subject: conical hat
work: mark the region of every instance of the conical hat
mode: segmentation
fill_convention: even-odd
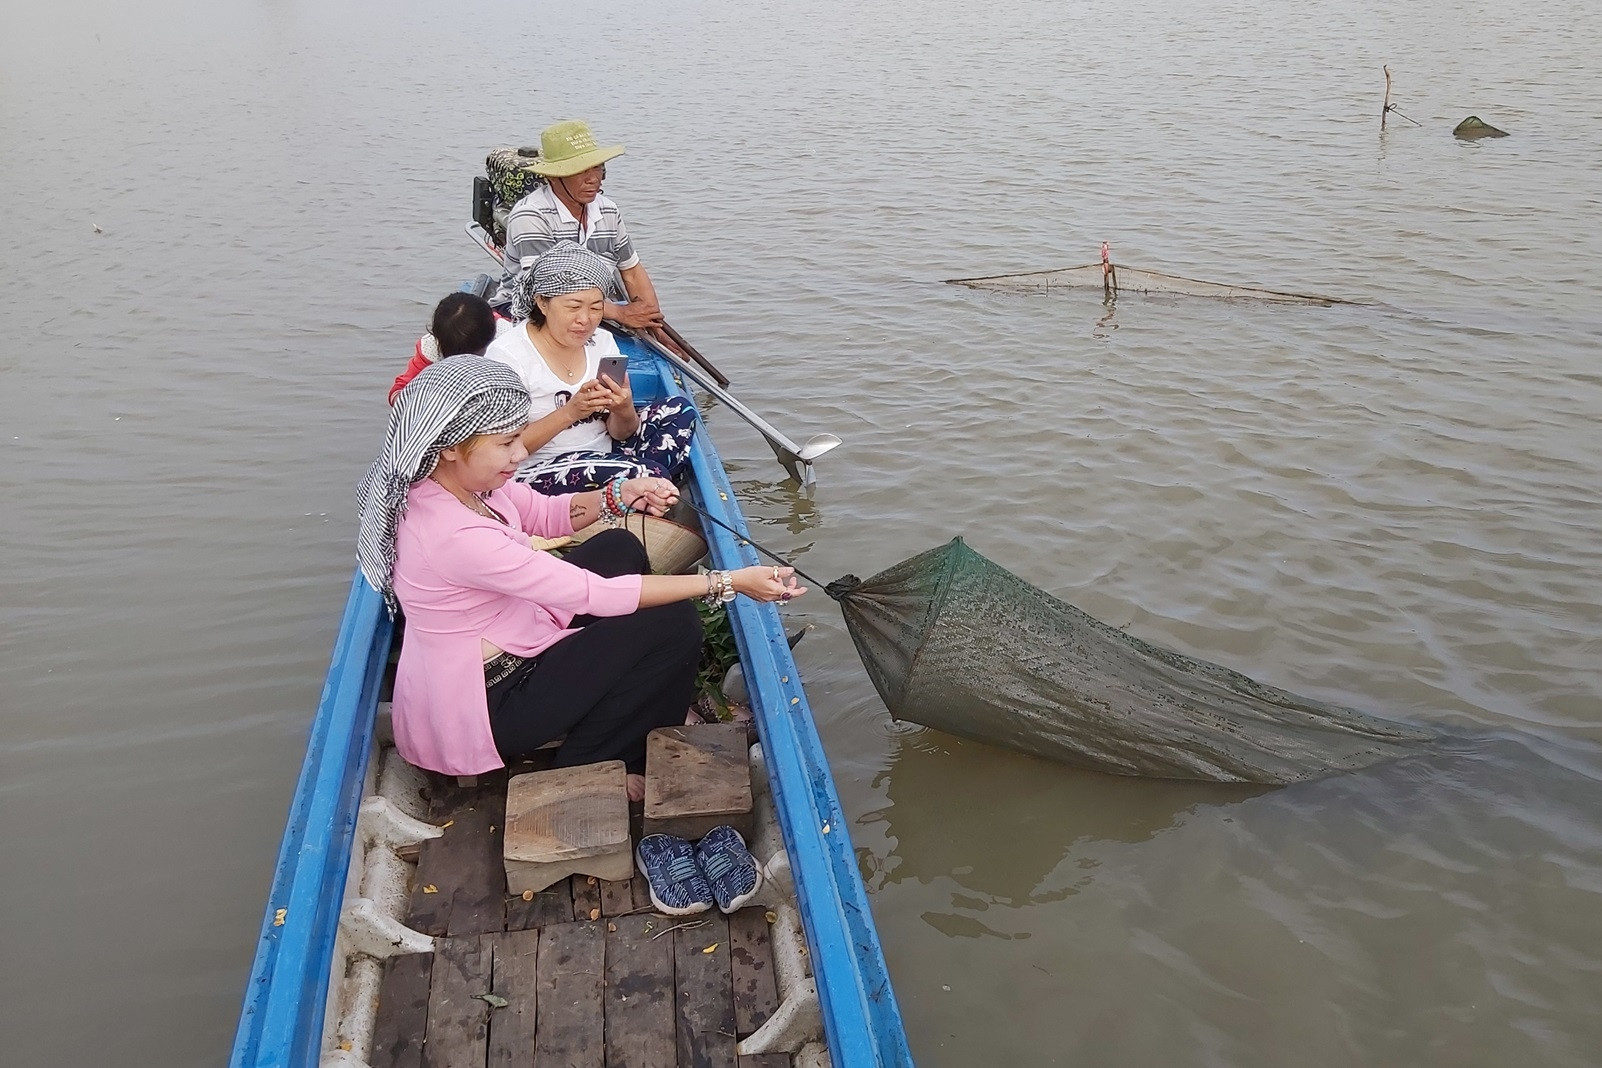
[[[707,553],[707,543],[699,532],[689,527],[664,518],[637,513],[629,515],[621,525],[645,545],[652,572],[658,574],[675,574],[687,572]],[[604,522],[596,522],[575,532],[572,541],[577,544],[598,533],[612,528]]]

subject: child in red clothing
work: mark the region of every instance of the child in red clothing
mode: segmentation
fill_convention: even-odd
[[[486,300],[473,294],[457,292],[447,296],[436,306],[428,333],[419,338],[414,355],[404,371],[394,381],[388,395],[389,404],[393,405],[398,394],[417,374],[436,361],[450,356],[468,354],[482,356],[501,329],[511,325],[509,321],[496,314]]]

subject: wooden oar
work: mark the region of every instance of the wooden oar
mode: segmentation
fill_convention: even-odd
[[[780,462],[797,482],[807,486],[815,481],[813,462],[842,443],[838,436],[827,433],[814,434],[804,444],[798,445],[717,384],[710,374],[649,334],[608,321],[608,330],[636,338],[741,417],[763,436]]]

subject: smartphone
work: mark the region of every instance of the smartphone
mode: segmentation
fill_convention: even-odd
[[[597,381],[603,375],[611,379],[613,383],[621,387],[627,383],[626,379],[628,358],[624,356],[605,356],[600,359],[597,375]]]

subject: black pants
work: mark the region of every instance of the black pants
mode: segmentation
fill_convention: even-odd
[[[692,699],[701,657],[702,635],[699,614],[687,600],[615,617],[577,616],[570,625],[579,628],[487,691],[489,718],[496,749],[509,765],[528,758],[539,746],[566,734],[553,763],[560,768],[622,758],[631,773],[644,773],[646,735],[655,728],[683,724]],[[647,555],[639,540],[625,530],[600,532],[568,553],[566,561],[606,577],[647,571]]]

